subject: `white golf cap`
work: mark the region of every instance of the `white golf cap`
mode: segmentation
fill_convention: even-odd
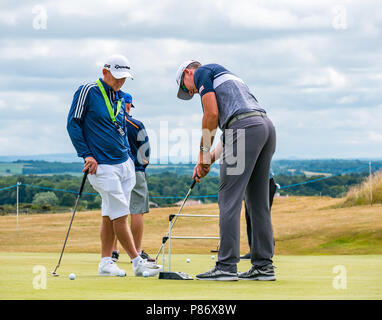
[[[180,99],[185,100],[189,100],[194,96],[190,96],[188,93],[188,92],[183,91],[182,86],[181,88],[182,81],[182,77],[185,69],[192,63],[198,61],[192,60],[188,60],[183,63],[180,66],[177,71],[176,76],[176,81],[179,87],[177,97]]]
[[[130,64],[127,58],[122,55],[118,54],[115,54],[107,58],[104,64],[104,69],[110,71],[114,78],[118,79],[125,78],[129,78],[133,79],[133,77],[130,72]]]

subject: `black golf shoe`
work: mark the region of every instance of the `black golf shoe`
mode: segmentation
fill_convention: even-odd
[[[218,269],[215,265],[215,267],[208,271],[207,272],[196,275],[196,279],[199,280],[206,280],[225,281],[237,281],[238,277],[237,273],[229,272]]]
[[[141,255],[140,253],[141,258],[146,260],[150,263],[155,263],[156,261],[156,260],[150,257],[147,253],[142,250]]]
[[[112,257],[111,257],[113,262],[118,262],[119,258],[119,252],[117,251],[113,251],[112,253]]]
[[[248,253],[239,257],[241,258],[239,259],[244,260],[250,260],[251,258],[251,257],[250,253]]]
[[[270,264],[266,266],[253,266],[250,270],[246,272],[240,273],[238,275],[239,280],[249,280],[270,281],[275,281],[276,279],[274,269],[275,267],[271,264]]]
[[[142,250],[141,254],[140,252],[140,257],[145,260],[149,263],[151,263],[155,264],[156,262],[156,260],[155,259],[150,257],[147,253]],[[131,262],[132,264],[132,261]]]

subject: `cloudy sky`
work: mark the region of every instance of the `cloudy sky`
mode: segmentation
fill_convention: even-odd
[[[275,124],[278,137],[275,158],[382,158],[382,5],[380,1],[315,1],[297,0],[281,1],[229,0],[184,2],[175,0],[61,1],[22,1],[0,0],[0,155],[31,155],[75,152],[66,130],[66,119],[74,93],[81,84],[94,81],[101,76],[101,69],[104,59],[113,53],[123,53],[130,61],[135,80],[127,80],[122,90],[132,93],[136,108],[132,115],[144,122],[150,134],[154,155],[163,156],[169,153],[172,157],[197,152],[202,113],[199,95],[186,102],[176,99],[175,73],[180,63],[191,58],[204,63],[219,63],[242,78],[248,85]]]

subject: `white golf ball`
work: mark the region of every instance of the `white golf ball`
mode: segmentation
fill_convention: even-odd
[[[69,276],[70,281],[71,280],[75,280],[76,279],[76,275],[73,273],[72,272]]]
[[[213,256],[212,254],[211,259],[214,260],[215,258],[214,254]]]
[[[148,271],[144,271],[143,273],[143,277],[149,277],[149,272]]]
[[[192,261],[188,258],[187,260],[186,258],[186,262],[189,263]]]

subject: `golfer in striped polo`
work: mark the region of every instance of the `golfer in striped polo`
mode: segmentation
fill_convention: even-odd
[[[215,149],[222,149],[222,155],[220,163],[220,181],[218,202],[219,206],[220,246],[216,266],[210,270],[195,277],[200,280],[275,280],[273,261],[274,248],[273,243],[273,230],[271,221],[269,199],[269,176],[271,160],[275,150],[276,142],[275,128],[263,109],[242,79],[232,73],[222,66],[217,64],[201,65],[198,61],[188,60],[179,67],[176,76],[176,81],[179,87],[177,97],[184,100],[190,100],[194,94],[200,94],[203,111],[202,133],[198,163],[195,167],[193,177],[198,181],[208,173],[212,162],[216,160],[215,150],[210,151],[217,127],[223,131],[222,140]],[[243,197],[247,206],[251,220],[252,228],[251,269],[242,273],[237,273],[237,264],[240,260],[240,217]]]

